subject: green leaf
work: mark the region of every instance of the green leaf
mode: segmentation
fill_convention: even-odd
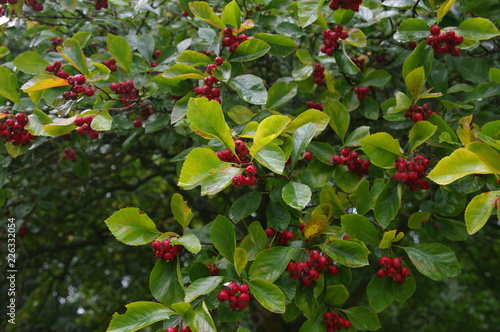
[[[226,124],[221,105],[217,101],[213,100],[210,101],[206,98],[193,98],[188,101],[187,117],[191,124],[192,129],[199,135],[208,139],[215,138],[219,140],[223,145],[230,149],[233,154],[236,155],[234,141],[231,136],[229,126]]]
[[[263,166],[278,174],[282,174],[286,163],[286,159],[285,155],[283,151],[279,146],[274,143],[269,143],[260,149],[258,153],[254,156],[256,161]]]
[[[113,118],[110,115],[108,110],[101,110],[103,111],[98,111],[96,115],[94,117],[91,124],[91,128],[97,131],[106,131],[111,129],[112,125]]]
[[[275,35],[264,33],[256,33],[254,37],[264,41],[269,45],[270,45],[271,49],[269,50],[269,54],[277,56],[281,56],[283,57],[289,55],[294,52],[298,45],[290,38],[280,35]]]
[[[424,21],[420,19],[409,18],[400,23],[396,33],[393,38],[400,42],[406,42],[413,41],[421,39],[425,39],[429,34],[429,25]]]
[[[285,313],[285,298],[283,293],[279,287],[265,280],[256,279],[248,282],[252,294],[255,298],[263,307],[272,312],[277,313]]]
[[[292,133],[298,128],[308,123],[313,123],[316,127],[316,133],[322,132],[326,127],[330,121],[330,117],[323,112],[315,109],[310,109],[305,111],[298,115],[295,119],[290,122],[285,131]]]
[[[241,98],[245,101],[252,104],[259,105],[263,105],[267,103],[268,94],[263,82],[261,78],[251,74],[245,74],[230,79],[228,82],[229,86],[236,91]]]
[[[361,145],[364,152],[370,159],[372,163],[379,167],[386,168],[393,165],[396,158],[402,155],[400,145],[398,140],[393,138],[390,134],[383,132],[379,132],[381,133],[376,133],[369,136],[360,140]]]
[[[223,216],[219,215],[213,222],[210,231],[210,236],[215,248],[230,262],[234,262],[234,253],[236,246],[236,237],[234,227],[230,220]]]
[[[244,124],[250,122],[254,115],[254,113],[248,108],[244,106],[240,105],[235,105],[228,113],[229,116],[235,123],[240,124]]]
[[[217,288],[224,278],[223,276],[212,276],[208,277],[195,280],[186,290],[184,301],[189,303],[201,295],[205,295],[210,293]]]
[[[293,148],[291,158],[291,167],[294,167],[295,164],[299,159],[301,155],[313,138],[316,132],[316,128],[314,124],[309,123],[302,126],[295,131],[292,136]]]
[[[184,231],[191,221],[194,215],[192,211],[188,206],[186,201],[184,201],[182,196],[178,193],[173,193],[170,204],[172,212],[176,221],[182,226]]]
[[[301,183],[295,182],[290,182],[283,187],[282,193],[282,197],[285,202],[290,206],[295,209],[300,210],[304,209],[306,205],[310,202],[312,193],[310,188],[306,185]]]
[[[477,17],[475,18],[470,18],[464,21],[462,21],[455,31],[457,34],[461,35],[465,38],[475,40],[484,40],[493,38],[500,35],[500,33],[493,23],[489,20],[484,18]]]
[[[270,202],[266,209],[266,215],[268,222],[269,226],[279,231],[283,231],[288,227],[291,220],[290,214],[286,205],[282,202]]]
[[[202,53],[190,50],[186,50],[183,52],[177,57],[176,62],[180,64],[183,64],[189,66],[195,66],[212,64],[213,60],[209,57],[206,55]]]
[[[352,172],[348,170],[347,166],[343,165],[338,165],[340,166],[335,167],[334,174],[336,184],[345,192],[349,192],[355,189],[357,185],[360,180],[357,175]]]
[[[305,80],[310,77],[313,71],[313,66],[309,65],[300,65],[296,67],[295,67],[292,72],[292,76],[295,81],[301,81]]]
[[[262,194],[259,192],[250,192],[241,196],[234,202],[229,211],[229,215],[231,219],[235,222],[237,222],[249,216],[256,211],[259,207],[261,202]]]
[[[347,309],[341,310],[344,312],[354,328],[361,331],[378,331],[381,327],[379,320],[375,312],[369,308],[358,306],[359,307],[354,307]]]
[[[80,72],[85,75],[89,74],[86,58],[82,51],[79,41],[72,39],[68,39],[63,42],[62,46],[57,46],[57,51],[71,64]]]
[[[341,224],[343,229],[349,237],[357,239],[367,244],[377,245],[379,242],[379,238],[378,233],[374,225],[365,217],[361,215],[355,214],[349,214],[341,216]]]
[[[389,225],[394,219],[398,213],[401,206],[402,189],[400,185],[396,184],[392,181],[389,181],[384,187],[376,199],[374,211],[377,222],[384,228],[388,227]]]
[[[300,25],[304,28],[316,21],[318,17],[318,13],[324,2],[324,0],[298,0],[298,13]]]
[[[226,5],[221,15],[221,17],[223,24],[228,25],[232,25],[233,27],[240,28],[241,22],[241,11],[236,1],[234,0],[232,1]]]
[[[479,231],[488,221],[494,209],[494,204],[497,199],[500,198],[500,191],[492,191],[490,192],[485,192],[475,196],[469,203],[466,208],[465,213],[465,221],[467,229],[468,234],[471,235]]]
[[[477,86],[470,92],[469,92],[463,100],[460,100],[464,103],[473,102],[475,103],[478,99],[482,99],[489,98],[496,95],[500,94],[500,84],[492,82],[487,82],[481,84]]]
[[[117,211],[107,219],[104,221],[114,236],[120,241],[128,245],[142,245],[150,242],[161,234],[161,232],[157,230],[155,225],[148,215],[137,208],[124,208]]]
[[[432,63],[434,58],[434,53],[432,48],[428,47],[425,41],[421,41],[413,51],[406,59],[404,62],[403,67],[402,73],[404,78],[412,71],[422,66],[424,66],[425,76],[428,77],[432,67]]]
[[[248,257],[247,252],[245,249],[241,248],[236,248],[234,254],[234,264],[236,271],[239,276],[241,276],[245,269],[247,265],[248,261]]]
[[[226,61],[224,61],[222,65],[217,67],[212,71],[212,75],[216,77],[219,81],[226,82],[231,78],[231,73],[232,67],[230,63]]]
[[[180,267],[177,259],[168,263],[164,260],[158,260],[155,265],[150,275],[149,285],[151,293],[155,299],[168,306],[170,306],[175,303],[183,301],[185,295],[180,272]]]
[[[389,231],[385,232],[379,246],[380,249],[387,249],[391,247],[394,242],[398,242],[399,241],[404,237],[404,233],[402,232],[401,232],[396,235],[397,230],[391,230],[393,231]]]
[[[410,147],[411,147],[410,151],[412,152],[419,146],[424,143],[433,136],[436,131],[438,127],[426,121],[419,121],[414,125],[410,131],[409,136]]]
[[[266,54],[271,48],[271,46],[265,42],[261,40],[256,38],[251,38],[253,39],[248,39],[240,44],[237,48],[235,52],[230,56],[229,60],[232,62],[241,62],[254,60],[261,57]]]
[[[424,275],[436,281],[440,281],[458,276],[461,271],[460,265],[454,253],[451,249],[444,245],[436,243],[431,244],[418,244],[407,247],[403,247],[415,267]]]
[[[346,146],[359,146],[361,145],[360,140],[370,135],[370,130],[369,132],[370,127],[366,126],[359,126],[348,136],[344,144]]]
[[[283,115],[274,115],[266,118],[258,125],[256,133],[254,137],[254,142],[250,150],[250,155],[255,156],[258,151],[268,144],[272,142],[275,138],[279,136],[290,122],[289,118]]]
[[[327,286],[327,294],[325,300],[325,302],[331,305],[342,305],[349,297],[349,293],[345,286],[346,285],[341,284],[339,285],[331,285]]]
[[[336,50],[334,53],[334,57],[340,71],[348,75],[355,75],[360,71],[359,67],[355,64],[354,63],[347,54],[345,50],[345,45],[346,44],[342,43],[342,51]]]
[[[202,304],[197,306],[194,311],[194,315],[193,322],[191,326],[193,327],[194,331],[213,332],[217,332],[217,330],[214,322],[204,301]]]
[[[176,314],[172,310],[159,303],[144,301],[134,302],[126,305],[127,311],[123,314],[114,313],[111,321],[106,331],[109,332],[131,332],[139,330],[156,322],[169,319],[172,314]]]
[[[12,158],[16,158],[21,155],[25,153],[28,150],[29,146],[30,145],[15,145],[11,142],[6,142],[5,145],[7,152]]]
[[[365,266],[369,264],[368,259],[369,252],[367,248],[362,244],[355,241],[338,239],[336,238],[330,238],[328,244],[318,246],[331,258],[342,265],[353,268]]]
[[[208,3],[203,1],[196,1],[192,2],[189,2],[189,8],[192,13],[197,17],[214,26],[221,29],[225,28],[225,24],[223,22],[216,14],[212,9]]]
[[[331,145],[327,143],[317,142],[311,142],[308,147],[316,158],[323,163],[329,165],[331,165],[332,161],[332,159],[331,159],[336,153],[335,149]]]
[[[273,282],[278,279],[285,270],[288,264],[299,248],[279,246],[260,251],[255,258],[254,261],[249,270],[250,279],[254,280],[258,279]]]
[[[412,103],[411,99],[405,94],[402,92],[397,92],[396,95],[396,105],[393,111],[387,113],[391,114],[398,113],[403,111],[408,110]]]
[[[208,176],[201,181],[201,195],[214,195],[218,193],[228,187],[231,183],[232,179],[235,175],[243,173],[243,169],[238,167],[228,167]]]
[[[465,148],[461,148],[456,150],[449,156],[442,158],[434,168],[427,176],[430,179],[436,183],[442,185],[446,185],[467,175],[472,174],[481,174],[496,173],[489,165],[479,158],[477,154]]]
[[[61,136],[72,131],[72,130],[77,127],[74,125],[74,121],[76,117],[76,116],[73,117],[64,119],[48,124],[42,126],[42,129],[48,134],[52,136]]]
[[[389,82],[392,77],[387,71],[383,70],[375,70],[371,71],[365,76],[364,77],[359,84],[359,86],[364,86],[383,87]]]
[[[304,49],[297,49],[296,54],[297,57],[302,64],[308,66],[314,65],[316,63],[314,59],[311,55],[308,50]]]
[[[118,65],[126,71],[130,71],[130,66],[132,62],[133,56],[131,48],[128,42],[124,37],[120,36],[116,36],[112,34],[107,34],[107,46],[108,50],[111,55],[116,61]]]
[[[441,21],[448,11],[452,8],[456,1],[457,0],[447,0],[443,3],[442,3],[438,10],[438,12],[437,19],[438,19],[437,23],[441,22]]]
[[[25,83],[21,88],[25,92],[30,92],[48,89],[50,88],[64,86],[68,86],[69,84],[67,80],[51,75],[41,74],[34,77]],[[1,94],[1,89],[0,92]]]
[[[343,104],[337,100],[326,98],[324,105],[324,111],[330,118],[329,122],[331,127],[334,131],[340,138],[344,143],[344,138],[349,126],[350,122],[350,117],[349,112]]]
[[[266,104],[266,108],[271,109],[275,109],[280,107],[284,105],[292,99],[294,98],[297,93],[298,87],[297,83],[293,82],[289,82],[279,81],[274,84],[268,91],[268,99]]]
[[[193,234],[186,234],[178,238],[171,240],[172,245],[181,245],[186,248],[190,253],[197,254],[201,249],[201,244],[199,239]]]
[[[108,80],[111,72],[109,68],[101,63],[92,62],[89,64],[93,66],[97,69],[92,70],[89,74],[88,81],[91,82],[104,81]]]
[[[336,10],[335,9],[333,17],[336,23],[339,25],[345,26],[351,21],[355,14],[355,12],[349,9],[340,8]]]
[[[178,79],[183,79],[181,80],[190,79],[202,79],[206,76],[199,70],[190,66],[183,64],[175,64],[162,74],[164,77],[171,80]]]
[[[19,105],[21,105],[20,97],[20,93],[18,89],[18,81],[16,76],[7,68],[3,66],[0,66],[0,96],[4,97]]]
[[[23,72],[27,74],[34,75],[45,73],[45,67],[50,64],[38,53],[34,51],[28,51],[18,55],[13,62],[13,65]]]
[[[351,201],[354,201],[356,209],[356,213],[360,215],[364,215],[366,213],[374,206],[375,202],[374,197],[370,193],[369,189],[370,183],[365,179],[361,180],[358,185],[358,186],[351,196]],[[377,237],[378,240],[378,234]]]
[[[415,69],[408,73],[405,77],[405,83],[408,89],[415,99],[419,96],[424,86],[425,82],[425,78],[424,67],[422,66]]]
[[[181,187],[190,189],[195,187],[201,183],[198,183],[207,177],[224,169],[230,166],[231,164],[221,161],[213,150],[206,148],[195,148],[189,152],[183,165],[180,173],[178,185]],[[203,163],[199,161],[203,159]]]
[[[431,214],[432,213],[427,212],[423,212],[419,211],[420,212],[415,212],[409,217],[408,222],[408,227],[412,229],[418,229],[422,227],[422,224],[424,220],[428,220]]]
[[[360,29],[354,28],[346,28],[344,29],[348,34],[348,38],[344,40],[344,42],[358,48],[362,48],[366,47],[367,43],[367,39],[364,33]]]
[[[375,275],[370,282],[367,287],[367,294],[370,305],[376,313],[383,311],[387,307],[393,303],[395,299],[395,284],[393,280],[389,277],[383,278],[379,278]]]
[[[410,276],[409,278],[402,283],[398,284],[395,285],[396,294],[395,299],[397,302],[402,303],[406,302],[414,293],[416,289],[416,282],[414,277]]]
[[[41,111],[37,109],[35,109],[33,113],[28,116],[29,120],[28,125],[25,126],[25,130],[26,128],[32,135],[39,136],[50,136],[44,131],[42,127],[45,125],[52,123],[52,120],[48,115]]]

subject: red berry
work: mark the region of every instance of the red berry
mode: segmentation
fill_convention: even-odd
[[[253,165],[249,165],[245,170],[245,174],[248,176],[254,176],[256,174],[257,170],[255,166]]]
[[[234,187],[241,187],[245,185],[246,184],[246,180],[244,176],[240,174],[236,174],[232,179],[232,183]]]
[[[388,267],[392,266],[392,261],[390,257],[384,256],[385,257],[381,257],[379,261],[380,266],[384,268],[390,268]]]
[[[241,295],[240,293],[239,299],[244,302],[249,302],[250,298],[250,295],[247,293],[242,293]]]
[[[220,292],[219,290],[218,297],[218,301],[220,302],[224,302],[229,300],[229,293],[225,290],[221,290]]]
[[[275,236],[276,232],[276,230],[272,228],[269,227],[265,229],[265,233],[266,233],[268,238],[271,238]]]
[[[439,26],[431,26],[430,29],[430,33],[435,36],[438,36],[440,34],[441,30]]]
[[[402,266],[402,262],[401,258],[397,257],[395,257],[392,261],[392,267],[396,268],[394,269],[398,269]]]
[[[171,327],[167,329],[166,332],[178,332],[177,328],[173,327]]]
[[[330,266],[329,270],[328,270],[331,275],[335,275],[339,273],[338,267],[334,265],[333,265],[331,266]]]
[[[214,63],[218,66],[222,65],[223,61],[223,58],[219,56],[214,59]]]
[[[183,10],[182,12],[182,16],[187,17],[189,16],[189,12],[187,10]]]
[[[249,286],[246,284],[241,284],[239,287],[240,294],[241,293],[248,293],[249,291]],[[241,298],[241,295],[240,296]]]
[[[142,125],[142,121],[138,120],[136,120],[133,122],[133,126],[137,128],[141,127]]]
[[[382,278],[386,277],[387,273],[386,275],[386,270],[382,269],[378,270],[376,274],[378,278]]]
[[[313,158],[313,154],[310,152],[306,152],[304,156],[304,159],[307,160],[311,160]]]
[[[410,270],[408,268],[404,267],[402,267],[400,271],[400,274],[404,277],[406,278],[407,277],[410,275]]]
[[[238,293],[239,291],[239,286],[238,284],[233,282],[234,283],[230,283],[226,288],[227,292],[228,290],[229,295],[234,295]]]
[[[344,148],[342,148],[340,152],[341,152],[342,156],[347,157],[350,155],[350,149],[346,147]]]

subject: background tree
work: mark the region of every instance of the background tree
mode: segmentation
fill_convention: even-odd
[[[498,222],[500,123],[497,107],[500,89],[499,7],[496,1],[290,1],[102,1],[11,1],[2,5],[0,57],[1,138],[0,199],[5,211],[2,253],[9,254],[7,218],[16,218],[16,325],[9,324],[2,310],[2,328],[14,332],[35,328],[45,331],[155,331],[181,325],[195,331],[323,331],[339,322],[338,330],[491,331],[498,329]],[[233,290],[231,282],[250,285],[239,289],[237,302],[225,300]],[[171,248],[153,241],[166,241],[181,247]],[[149,245],[163,256],[155,260]],[[138,319],[135,310],[150,312]],[[2,283],[2,299],[10,286]]]

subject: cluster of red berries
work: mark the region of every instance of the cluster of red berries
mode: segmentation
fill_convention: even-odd
[[[342,328],[349,329],[352,325],[352,323],[348,320],[340,316],[338,313],[334,312],[326,312],[323,316],[323,320],[324,320],[327,326],[326,331],[328,332],[332,332],[341,330]]]
[[[69,148],[65,148],[64,151],[63,159],[73,161],[71,162],[76,162],[76,158],[77,154],[76,151]]]
[[[54,63],[46,66],[46,71],[49,72],[53,72],[55,76],[56,76],[60,78],[67,79],[69,76],[69,74],[62,70],[62,63],[59,61],[55,61]]]
[[[110,6],[109,5],[107,0],[96,0],[94,6],[95,9],[98,10],[102,9],[102,8],[106,9]]]
[[[103,64],[110,69],[111,72],[115,72],[117,70],[116,61],[114,58],[111,58],[108,60],[103,61]]]
[[[346,147],[341,149],[341,156],[337,155],[332,157],[332,163],[335,165],[346,165],[349,170],[359,176],[367,175],[369,171],[369,167],[371,163],[369,160],[362,160],[356,151],[352,151]]]
[[[209,269],[211,277],[212,276],[218,276],[219,274],[219,268],[214,264],[208,264],[206,265]]]
[[[92,88],[85,84],[86,80],[85,76],[81,74],[78,74],[74,76],[69,76],[67,79],[68,83],[72,85],[70,90],[63,93],[64,99],[69,100],[75,100],[78,98],[78,94],[83,93],[87,96],[90,97],[94,95],[94,91]]]
[[[252,165],[250,165],[245,168],[245,176],[241,174],[236,174],[232,179],[232,185],[235,187],[250,186],[248,187],[255,186],[257,182],[257,177],[255,176],[257,171],[256,167]]]
[[[332,0],[329,5],[329,9],[336,10],[340,8],[347,9],[349,9],[356,12],[358,11],[361,4],[362,0]]]
[[[248,303],[250,300],[249,290],[250,291],[248,284],[243,284],[239,285],[233,282],[228,285],[223,290],[219,291],[218,296],[218,302],[224,302],[228,301],[230,309],[234,311],[239,311],[244,310],[248,305]]]
[[[235,36],[233,31],[231,28],[228,27],[224,28],[222,32],[224,37],[222,41],[223,46],[228,47],[229,47],[230,52],[235,52],[239,45],[245,41],[253,38],[255,37],[249,36],[244,35],[246,34],[240,34],[236,36]]]
[[[441,29],[437,26],[431,26],[430,31],[431,35],[427,37],[426,42],[434,50],[435,54],[449,53],[453,56],[459,56],[461,52],[456,46],[460,45],[464,40],[463,36],[456,34],[455,31],[451,30],[441,34]]]
[[[333,263],[329,258],[321,254],[318,250],[313,250],[309,252],[309,256],[305,262],[299,262],[295,263],[291,261],[288,264],[286,270],[289,274],[292,279],[300,279],[303,286],[309,287],[313,282],[317,280],[322,272],[327,271],[332,275],[337,275],[339,272],[338,268]]]
[[[325,84],[324,77],[325,79],[325,75],[324,73],[325,67],[320,64],[315,64],[314,67],[312,74],[314,77],[314,83],[319,86],[323,86]]]
[[[294,237],[293,233],[288,231],[278,232],[273,228],[269,227],[265,229],[265,232],[268,238],[272,238],[276,236],[278,240],[278,244],[284,246],[288,244]]]
[[[0,123],[0,137],[4,138],[6,142],[12,142],[13,145],[26,145],[36,138],[25,129],[25,126],[28,124],[29,120],[24,113],[17,113],[14,119],[7,117],[3,119]],[[3,114],[9,114],[9,111],[4,111]]]
[[[394,282],[402,283],[409,278],[410,274],[410,270],[407,268],[402,266],[402,259],[398,257],[392,259],[386,256],[380,258],[379,263],[382,268],[376,272],[377,277],[381,278],[388,277],[392,278]]]
[[[437,114],[437,112],[433,112],[430,107],[430,105],[426,103],[422,106],[419,106],[415,104],[411,105],[409,109],[404,112],[404,117],[410,119],[415,123],[419,122],[420,121],[429,119],[432,114]]]
[[[55,37],[50,39],[53,46],[56,47],[62,44],[63,41],[61,37]]]
[[[340,47],[339,39],[344,40],[348,38],[348,34],[347,31],[343,31],[343,25],[336,25],[333,31],[329,29],[323,30],[323,38],[324,36],[323,44],[320,49],[321,52],[329,56],[333,56],[335,50]]]
[[[77,133],[84,136],[86,135],[90,137],[92,139],[97,139],[99,135],[99,132],[91,128],[91,124],[94,118],[90,115],[86,115],[88,116],[78,117],[75,119],[74,124],[78,127],[77,129]]]
[[[364,59],[360,59],[352,57],[350,57],[351,61],[361,70],[365,69],[364,68],[364,61],[365,61]]]
[[[171,327],[167,328],[165,332],[179,332],[179,330],[175,327]],[[185,326],[187,327],[182,327],[180,331],[181,332],[190,332],[192,331],[189,326]]]
[[[218,66],[222,65],[223,61],[224,61],[222,57],[216,57],[213,64],[208,64],[206,67],[206,73],[210,75],[204,78],[204,86],[195,88],[195,93],[199,95],[203,95],[205,97],[210,100],[216,100],[220,105],[221,101],[220,98],[221,94],[220,89],[212,86],[218,82],[218,79],[212,75],[213,70],[217,68]]]
[[[163,259],[168,262],[173,261],[177,256],[181,254],[183,250],[183,246],[179,245],[172,245],[170,240],[164,240],[162,241],[153,241],[151,244],[151,249],[155,252],[155,256],[160,259]]]
[[[416,155],[413,159],[413,161],[409,161],[402,158],[397,158],[395,165],[396,171],[393,176],[393,178],[395,181],[403,183],[409,186],[411,190],[423,189],[427,189],[429,187],[429,183],[424,179],[426,172],[426,170],[430,164],[430,160],[421,155]]]
[[[110,89],[121,96],[120,101],[123,105],[127,107],[131,105],[137,100],[138,96],[138,91],[134,86],[134,82],[130,80],[129,81],[116,83],[111,83],[110,85]]]
[[[240,140],[235,140],[235,148],[237,155],[238,156],[236,156],[232,154],[231,150],[227,149],[226,149],[222,151],[217,151],[216,154],[219,158],[221,160],[226,162],[237,163],[246,163],[250,162],[250,158],[248,157],[249,153],[249,151],[244,141]]]
[[[312,109],[316,109],[322,111],[323,111],[324,106],[323,104],[310,101],[309,100],[306,104],[306,106]]]
[[[354,90],[354,92],[357,96],[358,100],[364,100],[366,96],[369,92],[370,91],[369,87],[355,87]]]
[[[29,0],[25,2],[34,10],[34,11],[39,12],[43,11],[44,7],[44,5],[43,4],[38,2],[35,0]],[[12,0],[10,0],[9,2],[10,4]],[[14,2],[17,3],[17,0]]]

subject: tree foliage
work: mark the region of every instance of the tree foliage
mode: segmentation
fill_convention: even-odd
[[[488,310],[499,306],[492,280],[498,280],[498,202],[500,198],[500,117],[497,109],[500,93],[500,9],[496,1],[364,1],[360,7],[341,8],[321,0],[275,1],[92,1],[46,1],[41,12],[30,2],[4,5],[1,23],[0,109],[0,200],[7,216],[17,219],[19,260],[18,324],[7,329],[135,331],[187,326],[193,331],[325,331],[330,317],[351,322],[339,328],[348,331],[391,331],[405,322],[408,332],[431,328],[446,331],[449,325],[434,322],[454,319],[455,329],[494,330],[499,319]],[[230,283],[247,284],[250,300],[239,306],[220,295],[232,287]],[[443,309],[451,305],[459,317],[469,312],[461,290],[470,291],[478,313],[466,321]],[[391,257],[392,266],[384,266],[382,257]]]

